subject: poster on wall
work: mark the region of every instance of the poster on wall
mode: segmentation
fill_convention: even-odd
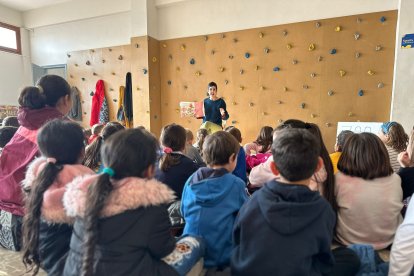
[[[337,131],[337,136],[341,131],[348,130],[352,131],[355,133],[369,132],[374,134],[378,134],[381,128],[382,122],[338,122]]]
[[[11,116],[17,116],[18,108],[17,106],[4,105],[0,105],[0,118],[3,119],[6,117]]]
[[[407,34],[402,37],[402,41],[401,48],[414,48],[414,34]]]
[[[204,117],[204,113],[203,102],[180,102],[180,113],[181,117],[194,117],[199,119]]]

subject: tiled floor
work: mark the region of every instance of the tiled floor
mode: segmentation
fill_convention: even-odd
[[[0,247],[0,276],[10,276],[31,275],[31,273],[29,274],[24,274],[25,272],[25,268],[22,262],[22,256],[20,252],[15,252],[7,250],[4,249]],[[41,276],[45,276],[47,274],[43,271],[40,271],[37,275]]]

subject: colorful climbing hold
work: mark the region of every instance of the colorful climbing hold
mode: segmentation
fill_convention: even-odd
[[[386,17],[384,16],[383,15],[380,19],[380,23],[381,21],[382,23],[386,21]]]
[[[361,88],[358,92],[358,96],[363,96],[364,94],[364,92]]]
[[[280,67],[276,66],[273,68],[274,73],[275,72],[276,72],[280,71]]]
[[[315,50],[315,46],[316,47],[314,43],[311,43],[308,48],[309,51],[311,51]]]
[[[334,48],[330,50],[330,54],[334,55],[335,54],[337,53],[337,50]]]
[[[195,64],[195,59],[193,58],[191,58],[189,62],[192,66],[193,65]]]
[[[246,57],[244,58],[250,58],[250,53],[248,52],[246,52],[244,56]]]

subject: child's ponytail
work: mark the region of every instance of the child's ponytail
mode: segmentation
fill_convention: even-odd
[[[41,260],[40,259],[38,248],[39,244],[39,229],[41,218],[41,210],[43,202],[43,196],[45,192],[52,184],[55,180],[59,172],[62,170],[63,166],[57,165],[52,161],[47,163],[44,169],[39,174],[39,175],[32,185],[32,191],[25,190],[31,195],[27,197],[26,210],[29,210],[23,220],[23,262],[27,271],[33,270],[33,275],[37,274],[39,270]]]
[[[94,263],[94,256],[95,248],[98,238],[98,230],[99,216],[104,206],[106,200],[113,188],[113,187],[110,181],[110,176],[108,173],[104,173],[99,176],[97,181],[89,187],[87,197],[85,209],[84,226],[85,230],[84,245],[85,250],[84,252],[82,264],[82,271],[80,275],[85,276],[93,275],[94,269],[93,265]]]
[[[46,100],[45,95],[41,86],[29,86],[27,87],[26,87],[22,90],[18,99],[18,104],[19,102],[20,107],[25,107],[31,109],[40,109],[46,106]]]
[[[84,158],[83,162],[82,162],[84,166],[88,167],[93,170],[97,170],[99,168],[100,164],[100,151],[103,139],[100,135],[86,148]]]
[[[179,152],[185,150],[186,138],[186,130],[182,126],[175,124],[171,124],[164,127],[161,134],[161,144],[163,145],[165,154],[161,157],[159,164],[159,168],[163,171],[167,171],[171,167],[178,164],[180,161],[180,156],[175,156],[170,153],[175,152]]]

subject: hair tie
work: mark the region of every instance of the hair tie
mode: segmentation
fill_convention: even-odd
[[[41,87],[43,86],[37,85],[36,86],[39,90],[41,94],[44,94],[44,89]]]
[[[163,152],[168,154],[173,152],[173,150],[169,147],[164,147],[163,151],[165,151]]]
[[[396,122],[392,121],[388,122],[386,122],[381,125],[381,129],[382,131],[385,135],[389,133],[389,129],[393,126],[396,125]]]
[[[116,174],[115,173],[113,169],[109,167],[106,167],[101,171],[105,174],[107,174],[111,177],[112,177]]]
[[[49,163],[56,164],[57,161],[56,158],[50,157],[48,158],[46,158],[46,162]]]

